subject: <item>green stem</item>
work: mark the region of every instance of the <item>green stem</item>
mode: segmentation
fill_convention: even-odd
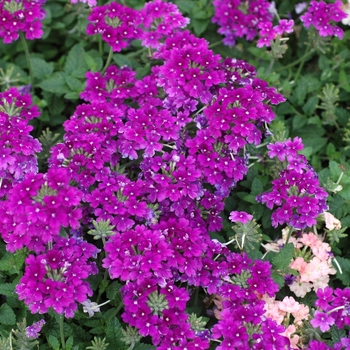
[[[141,48],[143,49],[140,49],[136,51],[131,52],[125,55],[129,58],[135,57],[144,52],[148,49],[144,48]]]
[[[33,88],[34,81],[32,69],[31,63],[29,50],[28,47],[26,40],[22,31],[19,32],[22,44],[25,54],[28,67],[30,79],[30,83]]]
[[[303,67],[306,61],[304,60],[302,60],[299,66],[296,74],[294,78],[294,84],[296,83],[299,77]]]
[[[62,348],[64,350],[66,350],[66,347],[65,340],[63,326],[64,318],[63,314],[61,317],[60,315],[60,320],[59,324],[60,328],[60,333]]]
[[[293,227],[289,226],[289,230],[285,245],[286,246],[289,242],[289,240],[293,231]]]
[[[109,54],[105,65],[102,71],[101,75],[103,75],[104,74],[106,70],[109,66],[113,57],[113,50],[114,49],[110,48]]]
[[[222,38],[221,40],[216,42],[209,45],[208,48],[211,49],[215,47],[220,45],[221,43],[222,45]]]
[[[275,62],[275,59],[272,59],[270,62],[269,66],[265,74],[266,79],[271,72]]]
[[[194,304],[196,308],[198,306],[199,292],[199,287],[196,287],[195,295],[194,300]]]
[[[313,50],[306,52],[304,55],[297,60],[285,66],[281,67],[277,69],[275,69],[275,72],[281,71],[292,67],[300,63],[301,62],[305,61],[308,56],[313,53]]]
[[[114,310],[113,315],[112,313],[106,321],[107,324],[116,316],[124,305],[123,306],[123,302],[120,302],[116,309]]]
[[[98,37],[98,44],[100,56],[102,56],[103,52],[103,47],[102,38],[100,34]]]

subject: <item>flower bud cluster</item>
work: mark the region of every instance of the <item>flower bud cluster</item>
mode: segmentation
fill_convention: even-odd
[[[29,94],[21,94],[19,90],[15,88],[11,88],[4,92],[0,93],[0,126],[1,124],[0,134],[0,198],[4,197],[12,187],[13,184],[22,181],[25,175],[31,173],[35,174],[38,170],[36,154],[41,151],[41,146],[38,140],[34,139],[30,134],[33,128],[32,126],[28,125],[28,121],[39,116],[39,110],[37,106],[32,106],[32,100]]]
[[[0,36],[5,44],[7,44],[17,40],[19,36],[20,31],[25,33],[26,39],[32,40],[41,38],[44,33],[42,29],[42,21],[46,15],[45,11],[43,10],[43,6],[46,0],[5,0],[0,2]]]

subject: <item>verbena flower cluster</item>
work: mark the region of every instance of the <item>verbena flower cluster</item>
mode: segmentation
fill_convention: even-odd
[[[50,308],[59,314],[72,318],[80,303],[91,316],[98,308],[87,298],[93,294],[86,278],[98,272],[94,261],[100,250],[83,239],[84,232],[102,240],[104,255],[101,260],[111,279],[117,279],[122,283],[123,321],[138,330],[141,336],[149,336],[158,350],[177,349],[209,349],[211,339],[218,343],[218,350],[241,349],[289,349],[292,330],[286,330],[279,321],[268,315],[267,299],[274,297],[279,288],[271,276],[271,264],[267,261],[250,259],[246,253],[234,253],[223,244],[210,238],[210,233],[221,230],[223,209],[230,192],[248,172],[248,156],[245,146],[261,144],[265,128],[275,117],[271,107],[285,101],[284,97],[257,76],[255,68],[244,61],[233,59],[224,59],[210,50],[207,41],[181,30],[187,22],[175,5],[154,0],[138,12],[114,2],[92,8],[87,31],[89,35],[100,34],[115,52],[128,46],[133,39],[141,39],[143,45],[154,50],[148,58],[155,59],[151,74],[136,80],[136,72],[127,67],[109,66],[104,73],[88,72],[85,91],[80,96],[84,101],[64,124],[64,141],[52,148],[47,174],[37,174],[37,167],[14,172],[12,165],[20,167],[16,157],[19,149],[35,163],[34,153],[40,151],[40,145],[28,136],[27,115],[36,114],[29,107],[31,102],[14,90],[4,93],[1,116],[7,129],[16,128],[15,139],[4,144],[3,180],[8,176],[11,183],[0,206],[3,216],[0,225],[0,231],[9,251],[14,252],[25,247],[29,250],[24,273],[15,291],[33,313],[47,313]],[[286,223],[299,229],[315,224],[315,218],[326,209],[326,192],[320,188],[314,171],[297,151],[302,149],[301,140],[296,139],[269,145],[269,157],[277,156],[284,167],[271,192],[263,194],[258,198],[270,208],[279,207],[272,217],[274,226]],[[211,329],[198,329],[186,309],[187,303],[200,287],[217,301],[207,303],[207,312],[214,324]],[[265,2],[231,2],[236,6],[248,6],[254,17],[239,17],[256,28],[257,22],[272,21]],[[232,211],[230,221],[246,224],[253,216],[244,212]],[[291,31],[291,22],[281,22],[275,34]],[[286,301],[281,307],[296,318],[301,316]],[[239,35],[249,38],[255,33],[242,31]]]
[[[328,208],[326,204],[327,192],[320,187],[318,176],[309,164],[304,156],[297,153],[304,148],[301,138],[295,137],[294,139],[267,145],[269,158],[276,158],[283,163],[283,168],[278,179],[272,181],[272,191],[261,194],[256,198],[258,202],[265,203],[268,208],[273,210],[274,206],[278,207],[273,213],[271,218],[273,227],[286,224],[298,229],[303,229],[316,224],[316,218]]]
[[[250,41],[254,39],[258,34],[259,30],[258,26],[264,24],[267,26],[272,25],[273,15],[269,10],[270,2],[265,0],[244,1],[238,0],[214,0],[213,2],[215,13],[212,19],[213,22],[218,24],[220,28],[217,31],[225,36],[223,43],[226,45],[231,46],[235,45],[236,38],[245,38]]]
[[[333,289],[330,287],[326,287],[324,288],[320,288],[316,293],[318,299],[316,300],[315,305],[317,309],[314,314],[314,318],[311,320],[311,324],[316,328],[319,327],[322,332],[328,331],[332,325],[336,325],[340,329],[350,325],[350,288],[342,289],[339,288]]]
[[[257,43],[258,47],[269,46],[272,40],[276,39],[277,36],[281,37],[285,33],[289,34],[293,32],[294,20],[280,19],[278,25],[273,25],[273,19],[276,9],[273,2],[262,0],[249,1],[233,0],[213,0],[215,14],[212,21],[218,24],[219,28],[218,33],[224,34],[223,44],[230,46],[235,45],[236,39],[244,37],[248,40],[253,40],[256,36],[260,36]],[[300,17],[305,27],[308,28],[313,25],[321,36],[330,36],[334,35],[342,39],[344,34],[343,30],[333,23],[338,22],[348,17],[344,11],[342,2],[338,0],[334,3],[328,4],[323,1],[311,1],[310,5],[306,13]],[[308,3],[303,3],[305,8]],[[296,8],[297,13],[300,13],[298,8]]]
[[[25,33],[26,39],[32,40],[41,38],[44,33],[42,29],[42,21],[46,15],[45,11],[43,10],[43,6],[46,0],[5,0],[0,2],[0,36],[5,44],[7,44],[17,40],[19,36],[20,31]]]
[[[328,4],[323,1],[311,1],[308,9],[306,13],[300,17],[301,21],[303,22],[305,27],[308,28],[311,26],[315,27],[318,32],[320,36],[336,36],[341,39],[342,39],[344,35],[344,31],[339,27],[334,24],[334,22],[339,22],[343,19],[347,18],[347,14],[343,11],[342,7],[343,7],[342,1],[337,0],[333,3]]]
[[[30,94],[21,94],[19,90],[15,88],[11,88],[4,92],[0,93],[0,147],[1,151],[0,160],[0,198],[4,197],[12,187],[14,183],[22,181],[26,174],[37,173],[38,169],[36,154],[41,151],[41,146],[38,140],[35,139],[29,134],[34,128],[27,123],[32,119],[38,117],[40,113],[38,107],[32,105],[32,100]]]
[[[89,259],[96,258],[98,250],[95,246],[84,241],[78,238],[68,238],[56,237],[50,247],[40,254],[30,255],[26,258],[26,267],[23,276],[16,287],[16,291],[20,300],[24,300],[32,313],[47,313],[50,307],[58,314],[63,314],[68,318],[73,317],[77,307],[77,303],[82,303],[87,300],[87,295],[92,296],[92,291],[89,284],[85,281],[89,276],[98,273],[95,262],[90,262]]]
[[[71,0],[69,1],[73,4],[77,4],[79,2],[83,3],[87,3],[89,5],[87,6],[93,7],[97,5],[97,0]]]
[[[184,27],[190,22],[181,13],[175,4],[167,3],[160,0],[147,2],[141,10],[137,11],[114,2],[108,4],[103,6],[99,6],[94,8],[88,18],[90,22],[87,28],[88,35],[101,34],[102,39],[110,45],[114,51],[120,51],[128,46],[133,39],[142,40],[142,45],[146,47],[159,48],[160,42],[180,28]]]

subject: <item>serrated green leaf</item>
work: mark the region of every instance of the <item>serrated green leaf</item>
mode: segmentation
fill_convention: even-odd
[[[294,246],[291,242],[285,246],[273,257],[272,262],[274,268],[283,272],[286,268],[288,268],[291,261],[293,257],[294,250]]]
[[[208,19],[193,19],[191,23],[192,23],[195,34],[198,36],[202,35],[204,31],[205,31],[208,26],[210,22],[210,20]],[[203,17],[206,18],[208,17]]]
[[[117,281],[113,281],[106,289],[106,293],[107,297],[109,300],[113,300],[118,296],[120,296],[120,288],[123,286]]]
[[[340,196],[346,200],[350,200],[350,184],[346,184],[341,186],[343,187],[342,189],[339,193]]]
[[[311,97],[310,97],[302,108],[305,113],[310,116],[311,115],[312,115],[314,111],[315,111],[319,101],[318,97],[315,95]]]
[[[54,336],[53,335],[49,335],[48,340],[49,345],[50,345],[53,350],[59,350],[60,348],[60,343],[58,339]]]
[[[65,73],[70,74],[77,69],[87,69],[87,65],[84,58],[85,54],[85,52],[81,44],[75,44],[71,49],[68,54],[64,65],[64,69]]]
[[[121,54],[114,54],[113,57],[114,62],[120,67],[126,66],[130,67],[134,67],[134,65],[133,60],[129,58],[125,55]]]
[[[14,312],[6,303],[0,306],[0,324],[9,325],[14,325],[16,322],[16,317]]]
[[[341,338],[345,338],[347,337],[346,332],[344,329],[338,329],[340,328],[336,326],[332,326],[331,328],[331,332],[332,340],[333,343],[340,342]]]
[[[65,78],[65,74],[61,72],[55,72],[52,77],[49,78],[44,80],[38,84],[40,88],[44,90],[45,91],[50,92],[56,94],[63,94],[69,92],[70,90],[66,83]]]
[[[255,196],[259,195],[260,194],[264,191],[264,188],[262,183],[258,177],[257,177],[253,179],[251,187],[251,194]]]
[[[339,280],[343,281],[342,282],[345,286],[349,286],[350,284],[350,260],[340,257],[336,257],[336,260],[339,265],[341,269],[341,273],[338,266],[333,260],[333,265],[336,269],[337,270],[337,274],[336,276]]]
[[[174,1],[179,8],[181,12],[185,13],[189,13],[188,14],[192,12],[194,8],[193,5],[193,3],[187,0],[176,0]]]
[[[97,70],[97,64],[93,57],[86,53],[84,55],[84,59],[90,71],[94,71],[93,72]]]
[[[65,75],[65,80],[67,84],[72,91],[77,93],[81,93],[83,90],[83,83],[78,79],[68,75]]]
[[[30,59],[31,63],[33,75],[36,78],[41,81],[42,80],[50,77],[52,73],[54,68],[52,63],[47,63],[45,60],[38,58],[35,57]]]
[[[331,178],[333,181],[337,181],[341,173],[342,172],[340,168],[340,164],[332,160],[329,163],[330,174]]]
[[[8,283],[4,283],[6,284],[0,284],[0,295],[5,295],[3,296],[9,297],[13,295],[14,293],[14,291],[15,285]]]
[[[66,344],[66,348],[67,350],[71,350],[73,346],[74,342],[74,340],[73,336],[71,336],[67,339]]]
[[[121,339],[123,335],[122,332],[122,327],[118,319],[116,317],[110,321],[107,326],[106,333],[106,340],[109,344],[108,346],[108,350],[110,350],[121,349],[121,350],[126,348],[125,344]]]
[[[271,275],[274,281],[274,282],[278,284],[280,289],[284,286],[285,282],[283,275],[280,274],[274,271],[273,271]]]

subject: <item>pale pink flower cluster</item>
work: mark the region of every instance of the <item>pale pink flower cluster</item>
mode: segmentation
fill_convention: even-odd
[[[290,267],[298,271],[299,275],[295,281],[289,286],[296,296],[303,297],[312,290],[316,291],[320,288],[324,288],[328,286],[329,280],[329,275],[336,274],[336,271],[332,265],[332,259],[333,255],[329,244],[322,241],[322,238],[312,233],[304,233],[301,238],[296,240],[303,245],[302,252],[306,252],[309,251],[310,257],[306,260],[301,256],[292,260]],[[302,256],[307,256],[306,254],[302,254]]]
[[[297,334],[302,325],[303,321],[308,319],[310,315],[309,312],[309,307],[296,301],[293,297],[285,297],[282,301],[278,301],[265,295],[261,298],[265,301],[265,316],[275,320],[278,324],[282,324],[286,327],[286,331],[282,334],[287,337],[288,337],[290,341],[291,349],[299,349],[298,345],[299,341],[301,344],[301,337]],[[289,324],[292,320],[290,316],[294,317],[294,322],[291,324]]]

